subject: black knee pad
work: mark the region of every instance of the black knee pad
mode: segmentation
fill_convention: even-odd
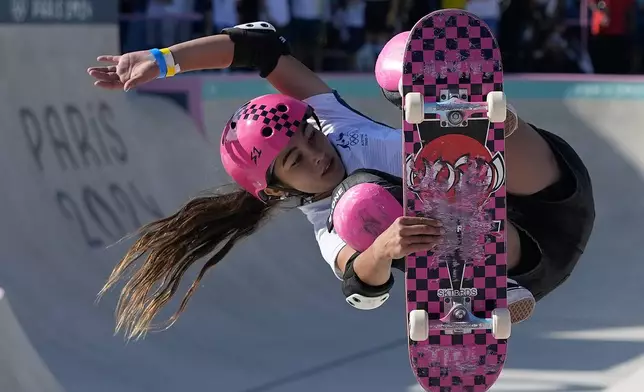
[[[349,260],[346,265],[343,277],[342,289],[348,303],[355,308],[362,310],[372,310],[377,308],[383,304],[390,296],[389,292],[394,284],[394,278],[392,273],[389,279],[385,284],[378,286],[372,286],[365,283],[356,275],[353,269],[353,263],[360,253],[356,252]]]
[[[257,22],[241,24],[231,28],[224,28],[221,33],[229,35],[230,39],[235,43],[234,55],[231,67],[244,67],[255,68],[260,71],[260,77],[265,78],[274,70],[281,56],[290,54],[290,49],[285,38],[280,35],[272,25],[266,22],[259,21]]]

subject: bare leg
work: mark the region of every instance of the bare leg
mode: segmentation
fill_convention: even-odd
[[[509,111],[506,123],[506,135],[509,134],[506,139],[506,154],[507,178],[506,182],[507,192],[516,195],[530,195],[536,193],[557,182],[561,175],[555,156],[546,141],[529,125]],[[521,248],[517,229],[509,222],[508,227],[508,269],[515,268],[519,263],[521,256]]]
[[[561,173],[555,156],[548,144],[533,128],[522,120],[509,113],[506,123],[506,130],[514,120],[519,120],[516,129],[506,140],[506,152],[505,156],[507,167],[507,192],[516,195],[530,195],[538,192],[553,184],[559,180]]]

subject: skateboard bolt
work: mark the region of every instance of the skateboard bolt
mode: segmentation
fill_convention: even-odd
[[[464,318],[466,314],[466,311],[462,309],[456,309],[454,313],[454,317],[459,320]]]
[[[463,118],[462,114],[458,111],[453,111],[449,113],[449,122],[453,124],[459,124],[463,119]]]

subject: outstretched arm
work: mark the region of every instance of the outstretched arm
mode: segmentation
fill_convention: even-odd
[[[181,65],[182,72],[209,69],[221,69],[229,67],[233,60],[235,45],[227,34],[219,34],[212,36],[204,37],[181,43],[169,47],[177,63]],[[302,100],[318,94],[331,92],[331,88],[316,74],[295,58],[289,55],[282,55],[275,68],[266,78],[280,93]]]
[[[288,48],[281,37],[267,23],[257,22],[249,28],[247,24],[240,28],[226,29],[226,33],[200,38],[177,44],[160,51],[140,51],[128,53],[119,56],[109,55],[99,56],[97,60],[112,65],[91,67],[87,71],[95,80],[94,84],[98,87],[110,90],[123,89],[127,91],[157,78],[163,68],[166,77],[172,76],[177,69],[176,65],[180,66],[182,72],[210,69],[223,69],[231,66],[254,67],[281,93],[302,100],[321,94],[331,92],[331,88],[311,70],[289,54]]]

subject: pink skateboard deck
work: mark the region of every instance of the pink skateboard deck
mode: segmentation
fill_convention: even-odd
[[[497,380],[505,362],[510,326],[506,288],[506,206],[504,141],[505,99],[503,93],[503,74],[500,50],[494,37],[486,24],[473,14],[460,10],[447,9],[431,13],[418,21],[410,33],[405,50],[402,81],[405,197],[405,215],[422,215],[441,220],[445,233],[439,245],[430,252],[412,254],[406,258],[406,282],[409,355],[412,368],[418,381],[427,392],[487,391]]]

